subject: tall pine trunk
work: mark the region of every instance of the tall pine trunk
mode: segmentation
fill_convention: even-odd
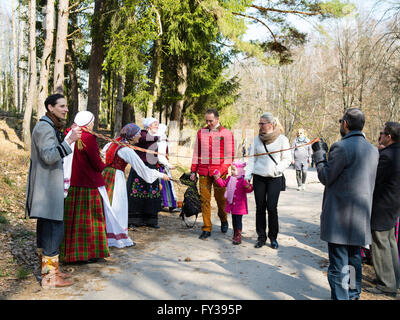
[[[88,101],[87,110],[92,112],[95,117],[95,123],[94,128],[97,129],[98,125],[99,109],[100,105],[101,91],[102,67],[104,56],[104,35],[103,16],[105,9],[106,0],[96,0],[95,4],[92,27],[91,29],[92,43],[89,70],[88,93]]]
[[[38,121],[45,114],[46,110],[44,104],[44,102],[48,95],[48,82],[50,73],[50,69],[51,55],[53,47],[54,31],[54,15],[55,13],[54,0],[47,0],[45,24],[46,35],[41,63],[40,75],[39,80],[38,105]]]
[[[59,0],[58,22],[57,27],[56,52],[55,58],[54,73],[54,93],[64,93],[64,69],[66,53],[67,45],[68,25],[69,7],[68,9],[69,1],[67,0]]]
[[[119,134],[122,128],[122,124],[123,106],[123,102],[125,83],[125,76],[121,74],[118,74],[118,80],[117,99],[115,109],[115,118],[114,133],[114,137],[120,136],[119,135]]]
[[[74,53],[73,44],[71,43],[67,51],[67,66],[69,77],[70,83],[68,95],[68,125],[72,125],[74,117],[78,113],[79,109],[79,90],[78,81],[77,70]]]
[[[177,90],[180,98],[172,107],[170,119],[169,130],[169,138],[171,139],[171,143],[170,147],[171,153],[176,155],[178,151],[178,143],[180,130],[180,126],[182,113],[185,97],[187,86],[187,66],[185,62],[181,59],[179,59],[177,68],[178,82]]]
[[[36,33],[36,0],[30,0],[29,5],[29,48],[30,72],[29,88],[23,123],[23,138],[25,146],[25,149],[30,150],[31,146],[31,132],[30,128],[32,112],[33,108],[36,104],[37,98],[37,82],[36,59],[36,45],[35,41]]]

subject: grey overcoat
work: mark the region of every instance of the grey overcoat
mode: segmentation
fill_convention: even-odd
[[[41,218],[59,221],[63,221],[64,203],[64,187],[63,158],[72,152],[71,148],[65,140],[60,144],[57,139],[54,124],[47,116],[43,116],[36,125],[32,133],[31,151],[30,166],[27,185],[26,198],[26,216],[33,218]]]
[[[332,243],[345,245],[364,246],[371,244],[371,229],[370,224],[373,192],[374,190],[379,154],[377,148],[368,142],[361,131],[351,131],[339,141],[333,144],[329,152],[329,160],[320,162],[323,155],[324,151],[318,151],[314,153],[314,158],[317,165],[318,177],[321,183],[325,185],[320,225],[321,225],[320,236],[322,240]]]

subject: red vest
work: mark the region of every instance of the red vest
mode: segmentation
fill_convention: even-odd
[[[124,172],[126,167],[128,163],[118,156],[118,152],[122,147],[123,146],[118,146],[113,153],[113,155],[109,155],[112,157],[112,161],[111,159],[108,159],[109,154],[106,155],[106,165],[107,167],[111,167],[122,171]],[[111,150],[111,145],[110,148]]]

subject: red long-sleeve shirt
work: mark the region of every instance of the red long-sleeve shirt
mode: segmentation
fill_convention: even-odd
[[[231,131],[221,126],[216,129],[209,131],[208,127],[200,129],[197,134],[193,157],[192,159],[191,172],[196,172],[200,175],[207,176],[212,176],[215,169],[219,170],[221,175],[223,175],[228,172],[229,167],[233,161],[234,157],[234,139]]]

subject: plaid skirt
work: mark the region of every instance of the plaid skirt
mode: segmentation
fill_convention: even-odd
[[[106,184],[105,187],[107,191],[108,196],[110,201],[111,206],[112,204],[113,196],[115,181],[115,177],[116,169],[111,167],[106,167],[103,171],[102,173],[104,180]]]
[[[100,194],[97,188],[74,187],[70,187],[69,192],[64,204],[64,238],[60,248],[60,260],[67,263],[81,261],[86,261],[93,258],[104,258],[109,256],[109,249],[107,241],[103,204]]]

